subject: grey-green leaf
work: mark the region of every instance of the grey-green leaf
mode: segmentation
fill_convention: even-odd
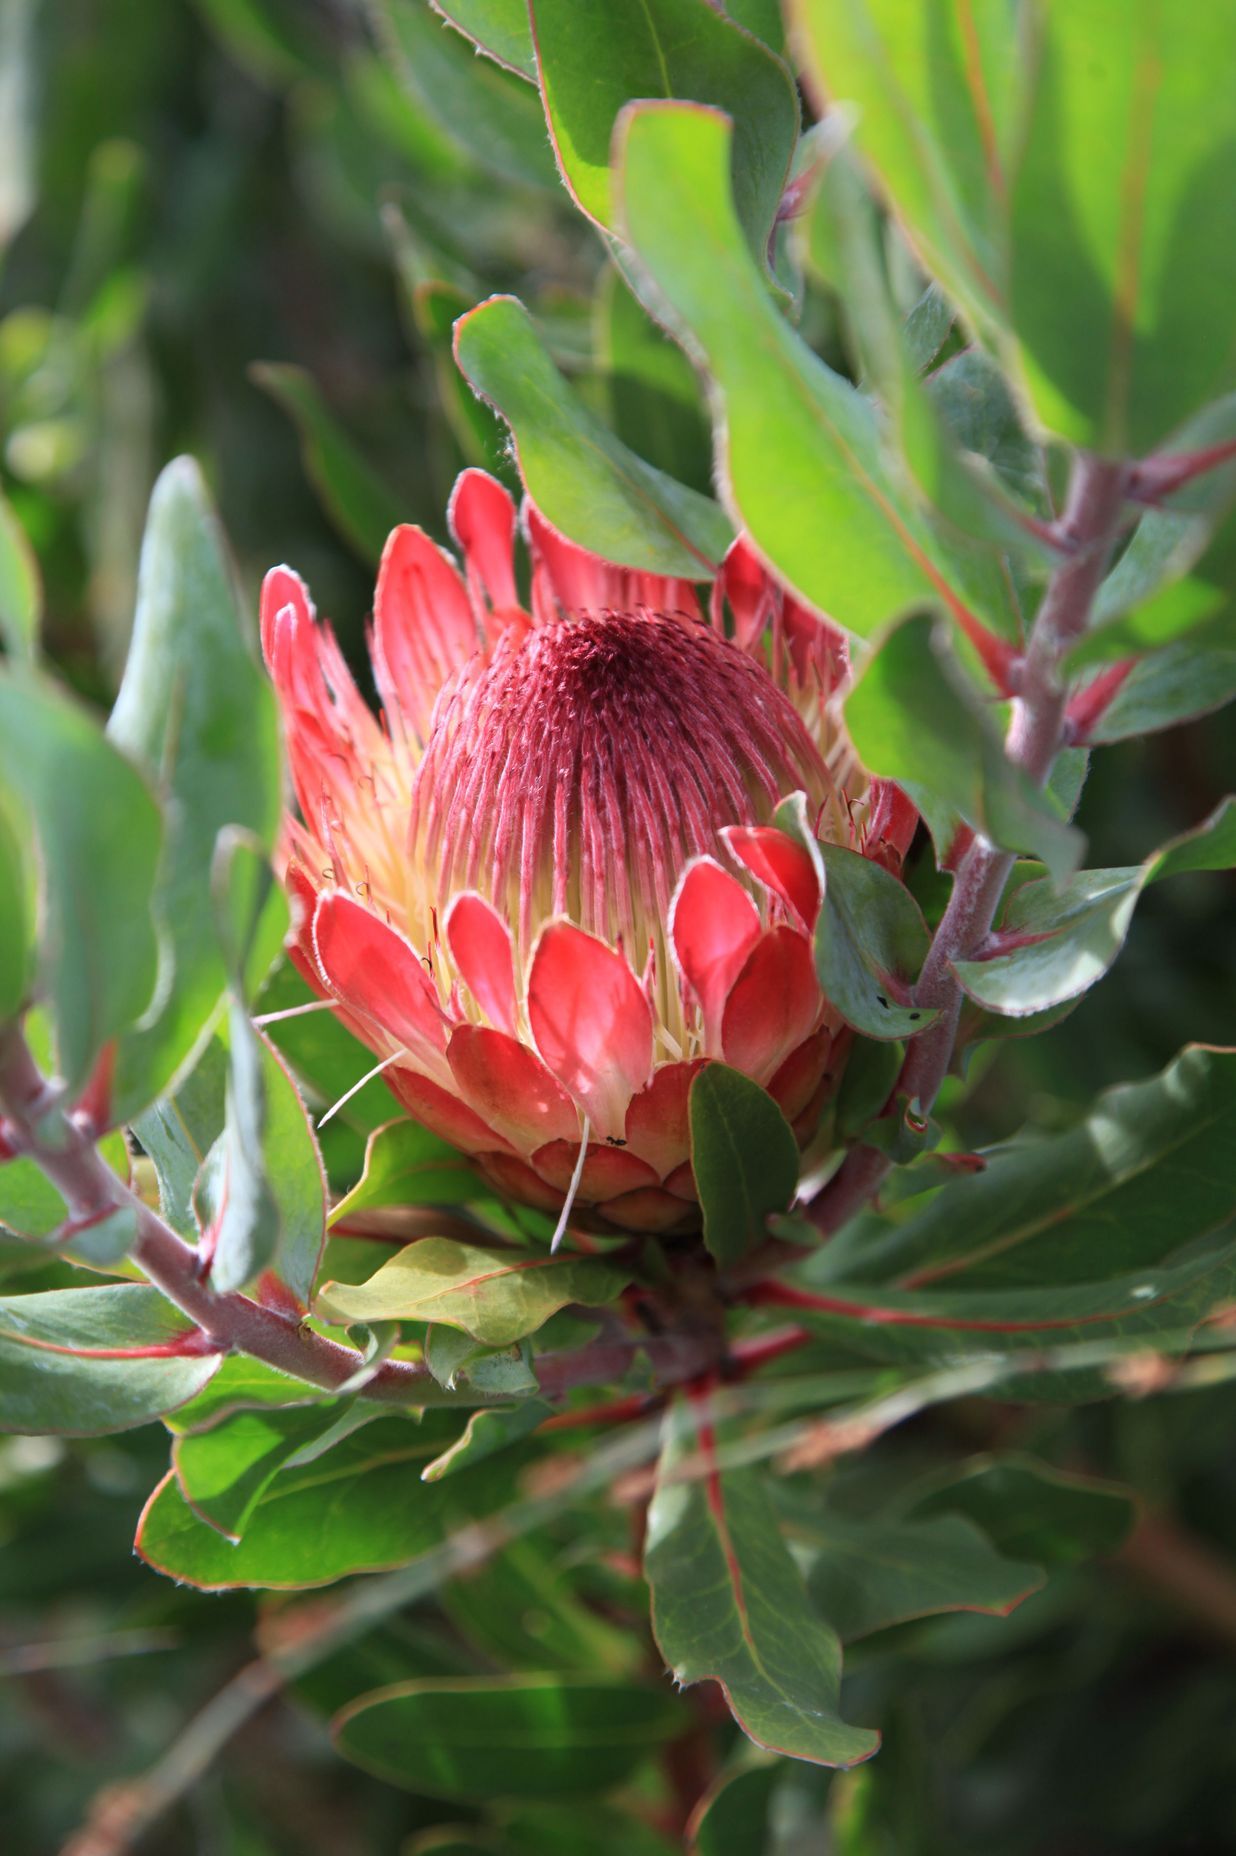
[[[478,306],[456,324],[455,347],[458,364],[474,388],[510,424],[523,479],[541,514],[570,540],[617,565],[695,580],[711,578],[732,537],[724,513],[708,498],[665,475],[624,446],[584,406],[554,366],[524,307],[514,297],[496,296]]]
[[[227,826],[243,826],[270,850],[282,810],[282,778],[274,693],[256,658],[252,625],[242,611],[216,517],[196,464],[184,457],[165,468],[154,489],[143,546],[134,633],[121,687],[107,733],[145,768],[165,802],[168,826],[155,903],[170,971],[155,1016],[119,1044],[111,1089],[118,1119],[130,1119],[190,1065],[203,1042],[226,986],[226,970],[210,896],[211,860],[219,833]]]
[[[72,1092],[81,1089],[104,1046],[132,1025],[150,1004],[158,971],[158,947],[151,913],[162,839],[162,822],[154,798],[137,770],[105,737],[87,713],[50,684],[26,672],[0,668],[0,785],[7,808],[30,819],[42,873],[42,932],[37,985],[54,1021],[58,1069]]]
[[[715,1061],[704,1066],[693,1079],[688,1096],[692,1167],[702,1212],[705,1244],[720,1267],[732,1267],[764,1234],[769,1216],[788,1207],[797,1187],[799,1155],[793,1132],[777,1104],[757,1083],[725,1065]]]
[[[822,906],[815,933],[816,968],[824,993],[851,1026],[868,1037],[891,1041],[915,1035],[939,1016],[935,1010],[914,1006],[912,994],[930,939],[921,911],[902,883],[875,862],[842,847],[822,843],[819,848],[826,876]]]
[[[835,1633],[812,1609],[801,1575],[781,1537],[762,1477],[753,1470],[683,1474],[700,1439],[680,1406],[670,1416],[655,1494],[648,1510],[644,1568],[652,1593],[652,1626],[656,1642],[676,1681],[685,1686],[708,1679],[720,1683],[737,1722],[751,1739],[769,1750],[828,1766],[850,1766],[871,1756],[879,1746],[879,1734],[847,1724],[837,1711],[842,1657]]]

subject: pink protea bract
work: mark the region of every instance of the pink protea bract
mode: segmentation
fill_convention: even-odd
[[[416,526],[396,529],[381,560],[370,646],[381,717],[362,698],[328,625],[317,622],[303,582],[285,567],[268,574],[262,597],[262,644],[280,699],[299,814],[286,825],[283,869],[294,904],[293,960],[382,1064],[389,1087],[414,1117],[471,1156],[502,1193],[551,1212],[561,1208],[573,1180],[579,1218],[599,1228],[673,1232],[699,1222],[690,1162],[688,1090],[701,1064],[721,1059],[767,1089],[805,1143],[836,1085],[850,1035],[816,981],[811,939],[821,899],[816,862],[800,836],[773,821],[779,804],[795,794],[810,831],[898,867],[916,816],[898,789],[867,781],[848,750],[836,713],[848,672],[844,640],[819,616],[780,591],[744,540],[733,544],[704,611],[694,584],[613,566],[562,538],[529,503],[523,517],[531,565],[530,611],[518,600],[514,504],[495,479],[473,469],[460,476],[449,512],[464,571]]]

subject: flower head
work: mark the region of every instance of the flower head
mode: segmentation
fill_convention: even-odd
[[[690,1228],[699,1218],[690,1166],[687,1095],[700,1064],[720,1058],[767,1088],[805,1142],[838,1078],[849,1035],[817,984],[810,941],[821,893],[810,833],[898,863],[915,816],[896,788],[868,783],[849,755],[836,713],[848,666],[841,636],[775,586],[744,541],[731,548],[705,613],[693,584],[616,567],[564,540],[529,503],[523,515],[532,571],[528,610],[519,603],[514,563],[515,507],[504,489],[481,471],[465,471],[452,497],[451,522],[464,572],[417,527],[396,529],[382,557],[370,645],[381,718],[363,701],[328,626],[317,622],[302,582],[285,567],[268,574],[262,600],[262,643],[281,701],[300,817],[287,822],[285,876],[297,907],[292,953],[302,973],[384,1063],[388,1083],[412,1115],[472,1156],[503,1192],[546,1209],[558,1209],[576,1171],[579,1210],[600,1224],[651,1231]],[[807,829],[786,826],[790,799]]]

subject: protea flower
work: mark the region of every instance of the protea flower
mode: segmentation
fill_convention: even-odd
[[[380,1059],[389,1086],[414,1117],[472,1157],[501,1193],[553,1212],[574,1185],[576,1213],[595,1227],[672,1232],[699,1221],[689,1154],[688,1086],[700,1065],[719,1058],[767,1088],[805,1143],[837,1081],[850,1035],[817,983],[810,939],[821,899],[813,861],[801,842],[772,823],[779,801],[799,793],[812,830],[896,866],[915,818],[897,789],[866,782],[848,750],[835,713],[847,671],[841,635],[777,589],[743,541],[731,548],[705,616],[693,585],[612,566],[563,539],[529,502],[523,516],[531,564],[530,612],[519,604],[514,563],[515,505],[495,479],[471,469],[458,479],[449,515],[464,571],[416,526],[396,529],[381,559],[370,644],[381,719],[365,705],[328,625],[316,622],[303,582],[285,567],[268,574],[262,600],[262,644],[280,697],[300,817],[288,821],[283,858],[296,919],[291,954],[307,979]]]

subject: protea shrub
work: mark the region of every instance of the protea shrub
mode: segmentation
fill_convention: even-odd
[[[529,500],[521,513],[531,572],[526,605],[516,587],[516,507],[499,482],[472,469],[458,479],[449,514],[463,569],[416,526],[396,528],[382,556],[369,643],[381,715],[373,714],[299,577],[283,566],[267,574],[262,601],[262,644],[280,699],[299,814],[287,820],[282,863],[293,906],[292,958],[307,980],[379,1059],[388,1085],[414,1118],[468,1154],[502,1194],[552,1213],[571,1201],[577,1221],[598,1229],[687,1232],[699,1223],[690,1152],[688,1092],[699,1067],[719,1059],[767,1090],[805,1146],[835,1092],[852,1037],[817,980],[811,940],[822,893],[815,838],[846,845],[897,870],[916,816],[897,788],[865,778],[838,721],[849,666],[842,634],[776,586],[744,540],[734,543],[706,603],[691,583],[615,566],[565,540]]]

